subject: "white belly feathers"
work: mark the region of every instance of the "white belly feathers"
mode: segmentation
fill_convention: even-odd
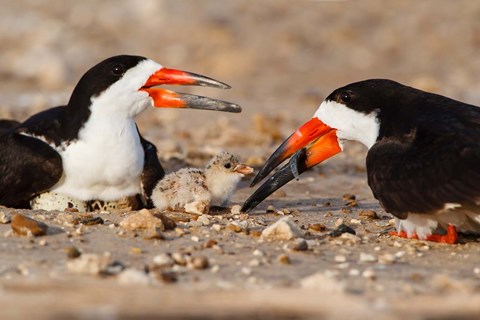
[[[111,118],[106,121],[94,121],[103,119],[96,119],[92,116],[85,126],[80,130],[78,140],[72,142],[63,149],[58,151],[62,157],[64,173],[62,179],[50,190],[65,194],[81,200],[97,199],[110,201],[140,193],[140,180],[144,162],[144,153],[135,123],[132,119],[119,119]]]

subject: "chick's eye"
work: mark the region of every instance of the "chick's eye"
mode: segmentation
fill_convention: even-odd
[[[119,76],[124,74],[125,72],[125,67],[123,65],[117,64],[112,67],[112,73],[115,75]]]
[[[226,163],[225,165],[224,163],[224,167],[227,169],[231,168],[231,164],[230,163]]]
[[[343,93],[340,93],[339,97],[341,102],[346,103],[350,102],[352,98],[351,97],[350,93],[346,92],[341,92]]]

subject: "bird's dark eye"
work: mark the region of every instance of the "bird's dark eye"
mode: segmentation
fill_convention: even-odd
[[[341,92],[343,93],[340,93],[339,97],[340,101],[344,103],[348,103],[350,102],[352,98],[350,94],[351,93],[345,92]]]
[[[230,163],[226,163],[225,165],[224,163],[224,167],[227,169],[231,168],[231,164]]]
[[[120,64],[117,64],[112,67],[112,73],[115,75],[120,76],[124,74],[125,72],[125,68],[124,66]]]

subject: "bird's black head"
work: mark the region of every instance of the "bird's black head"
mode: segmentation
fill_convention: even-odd
[[[408,90],[418,91],[394,81],[386,79],[371,79],[349,84],[333,91],[324,101],[332,101],[346,106],[350,109],[366,114],[369,114],[373,112],[380,112],[397,105],[398,100]]]
[[[96,97],[107,89],[114,83],[121,79],[128,70],[138,65],[142,61],[146,60],[146,57],[126,55],[120,55],[106,59],[89,69],[80,79],[71,96],[69,104],[84,104],[89,105],[91,101],[91,98]]]

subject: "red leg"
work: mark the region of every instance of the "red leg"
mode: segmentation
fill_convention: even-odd
[[[395,236],[410,239],[417,239],[418,241],[418,237],[415,233],[413,234],[409,237],[405,231],[399,231],[401,232],[394,231],[390,231],[388,234],[391,236]]]
[[[435,234],[433,234],[429,236],[427,236],[425,240],[434,242],[450,244],[456,244],[458,241],[458,234],[457,234],[455,226],[451,225],[447,225],[447,233],[443,235]],[[418,239],[418,236],[415,234],[413,234],[409,237],[405,231],[398,232],[394,231],[390,231],[389,234],[391,236],[396,236],[411,239]]]
[[[456,244],[458,241],[458,235],[455,226],[451,225],[447,225],[447,232],[445,235],[441,235],[433,234],[427,237],[426,240],[436,242],[450,244]]]

